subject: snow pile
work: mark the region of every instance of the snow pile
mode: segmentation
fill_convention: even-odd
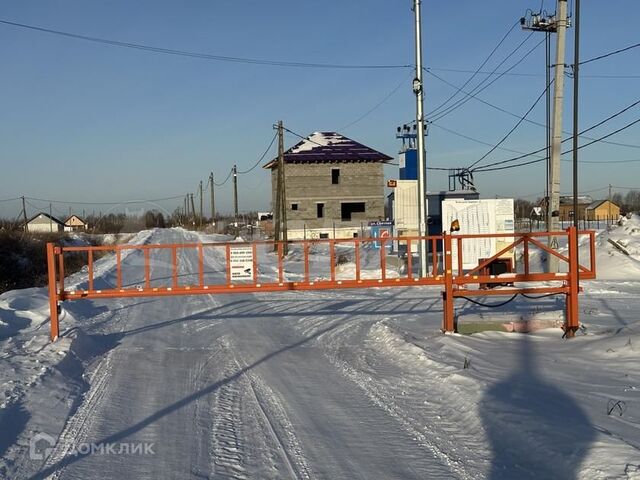
[[[596,252],[597,278],[601,280],[631,280],[640,281],[640,216],[634,215],[628,219],[622,216],[619,225],[611,227],[610,231],[605,231],[597,236]],[[626,255],[609,242],[609,239],[621,246],[630,255]]]
[[[340,143],[348,143],[349,141],[337,133],[321,132],[313,132],[308,138],[303,140],[299,145],[291,149],[291,153],[297,153],[306,151],[310,151],[321,146],[327,146]]]

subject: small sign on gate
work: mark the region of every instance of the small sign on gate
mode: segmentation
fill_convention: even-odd
[[[240,246],[236,247],[232,246],[230,249],[230,260],[231,282],[243,281],[248,280],[253,280],[254,255],[252,246]]]

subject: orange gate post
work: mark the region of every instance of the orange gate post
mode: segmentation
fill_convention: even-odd
[[[60,247],[55,247],[53,243],[47,243],[46,249],[47,253],[48,281],[49,300],[50,312],[50,335],[51,341],[55,341],[59,335],[58,297],[58,293],[56,281],[56,250]]]
[[[452,240],[451,235],[445,232],[443,236],[444,276],[444,285],[445,289],[442,293],[443,297],[443,332],[455,332],[454,317],[453,277],[452,246]],[[459,257],[462,252],[458,252]]]

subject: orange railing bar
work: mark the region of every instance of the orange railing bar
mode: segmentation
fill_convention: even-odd
[[[515,293],[559,293],[567,295],[567,332],[577,326],[577,296],[579,279],[595,278],[595,231],[578,232],[572,227],[565,232],[511,233],[409,237],[326,239],[287,242],[302,245],[304,253],[304,278],[300,281],[285,281],[283,242],[277,242],[278,262],[277,283],[274,278],[259,283],[258,246],[273,245],[274,241],[175,244],[153,245],[131,245],[96,247],[57,247],[47,244],[52,338],[59,336],[57,306],[59,301],[89,298],[131,297],[243,292],[355,288],[386,286],[439,285],[444,287],[443,297],[444,307],[443,331],[453,331],[455,322],[453,306],[454,297],[466,295],[505,295]],[[462,270],[464,263],[463,248],[467,239],[480,238],[506,238],[514,238],[512,243],[465,274]],[[89,277],[88,290],[64,291],[64,252],[87,252]],[[523,243],[524,274],[515,273],[502,277],[476,274],[494,260]],[[126,250],[139,250],[144,254],[145,288],[123,288],[122,278],[123,260],[122,253]],[[95,251],[115,251],[117,280],[115,289],[95,290]],[[204,276],[204,246],[223,247],[226,253],[226,284],[206,284]],[[232,247],[251,245],[253,274],[251,283],[232,280],[231,259]],[[569,263],[569,273],[531,272],[530,251],[533,245]],[[154,251],[171,250],[171,286],[151,287],[151,255]],[[178,271],[178,249],[196,248],[198,257],[198,285],[180,285]],[[330,278],[319,281],[311,281],[310,247],[319,244],[329,245]],[[387,269],[387,244],[395,239],[407,244],[407,275],[391,276]],[[431,247],[431,275],[425,278],[413,275],[413,241],[429,240]],[[362,249],[375,240],[380,243],[380,275],[375,278],[362,279]],[[355,253],[355,279],[337,279],[336,260],[338,254],[336,245],[353,245]],[[562,285],[519,288],[505,288],[498,290],[477,290],[466,288],[467,284],[500,283],[512,282],[562,281]],[[536,238],[563,235],[569,239],[569,257],[565,256],[543,244]],[[588,235],[590,244],[590,270],[581,265],[574,244],[579,235]],[[437,253],[438,239],[443,241],[442,272]],[[453,246],[458,249],[457,272],[454,276]]]

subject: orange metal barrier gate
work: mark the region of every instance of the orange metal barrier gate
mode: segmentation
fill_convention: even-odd
[[[562,232],[512,233],[470,235],[444,235],[425,237],[400,237],[306,240],[288,242],[290,254],[285,258],[281,242],[265,241],[246,243],[241,242],[103,246],[57,246],[51,243],[47,244],[47,254],[52,341],[59,336],[59,302],[80,299],[238,293],[406,286],[441,286],[443,302],[442,332],[455,332],[454,303],[455,297],[527,294],[564,294],[566,298],[565,335],[572,336],[579,326],[578,313],[579,280],[595,278],[595,231],[578,232],[574,226]],[[65,254],[76,254],[85,254],[88,279],[83,288],[65,289]],[[471,268],[465,266],[465,250],[474,240],[501,241],[504,247],[493,256],[479,261]],[[105,252],[115,252],[115,283],[96,286],[95,270],[98,256]],[[534,265],[535,249],[539,254],[556,256],[567,267],[567,272],[551,273],[542,271],[541,265]],[[509,254],[516,262],[516,271],[503,275],[489,275],[486,268],[495,260]],[[163,282],[151,275],[152,255],[169,254],[171,260],[164,263],[170,274]],[[194,250],[197,254],[197,271],[180,275],[179,253],[185,250]],[[427,275],[421,276],[413,270],[421,264],[415,255],[422,240],[427,244],[429,266]],[[205,272],[205,254],[213,250],[218,252],[217,260],[224,260],[224,270]],[[403,263],[389,269],[388,247],[401,245],[405,250]],[[328,249],[329,268],[316,277],[311,259],[326,260],[327,256],[315,256],[314,250]],[[579,264],[579,251],[575,247],[579,238],[588,238],[589,267]],[[144,273],[139,282],[125,284],[123,280],[124,267],[139,271],[142,266]],[[549,247],[543,242],[554,237],[567,246],[568,256]],[[124,257],[133,252],[142,252],[142,263],[126,267]],[[495,289],[478,287],[506,283],[514,286]],[[261,267],[270,263],[275,271],[270,277]],[[216,281],[207,281],[205,277],[217,273],[224,274]],[[345,263],[356,267],[351,271],[340,271],[339,267]],[[298,267],[295,280],[290,279],[294,268],[286,269],[285,264]],[[373,258],[376,262],[373,271],[362,264],[363,258],[369,265]],[[181,280],[185,275],[194,279]],[[266,261],[259,261],[259,253]],[[528,285],[515,286],[524,282]]]

